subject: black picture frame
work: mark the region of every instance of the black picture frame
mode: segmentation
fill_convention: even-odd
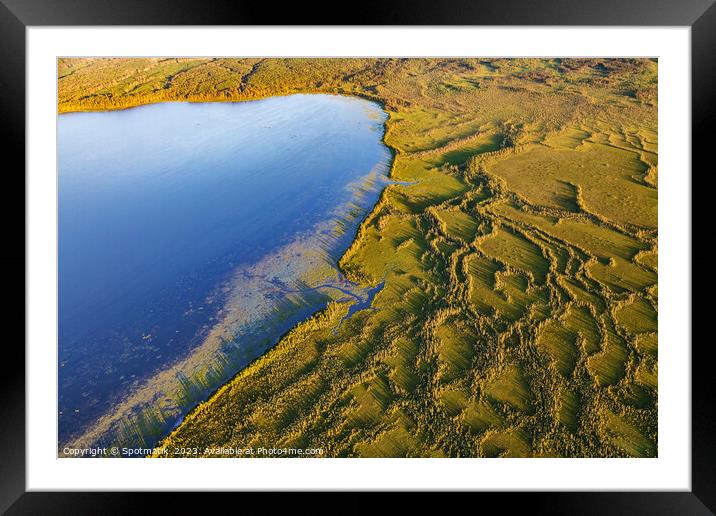
[[[109,0],[0,0],[0,122],[4,162],[15,164],[4,168],[5,195],[1,207],[6,238],[2,260],[6,287],[4,369],[0,377],[2,400],[0,407],[0,510],[12,514],[102,514],[136,512],[147,505],[149,497],[159,496],[164,512],[186,507],[190,499],[186,493],[129,493],[25,492],[26,456],[25,423],[25,354],[18,342],[24,338],[25,302],[25,273],[25,226],[19,222],[25,213],[25,110],[25,30],[29,26],[98,25],[453,25],[691,26],[692,114],[692,169],[706,171],[716,95],[716,7],[713,0],[579,0],[526,0],[476,1],[472,0],[363,2],[342,11],[333,3],[281,3],[230,1],[125,0],[116,3]],[[484,493],[481,497],[508,496],[511,507],[526,506],[531,512],[557,514],[713,514],[716,510],[716,426],[713,400],[715,393],[709,356],[710,339],[692,341],[692,492],[668,492],[512,493]],[[688,347],[691,342],[671,343]]]

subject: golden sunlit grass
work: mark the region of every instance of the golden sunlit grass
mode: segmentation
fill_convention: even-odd
[[[253,446],[294,446],[322,448],[327,456],[489,456],[655,456],[657,440],[657,143],[656,62],[649,59],[71,59],[59,61],[59,111],[115,109],[161,101],[241,101],[302,91],[357,95],[380,102],[389,114],[384,141],[396,152],[391,177],[406,184],[390,184],[338,264],[350,279],[372,285],[385,281],[370,310],[361,311],[339,324],[348,307],[333,303],[324,312],[299,325],[269,351],[193,411],[161,444],[168,447]]]

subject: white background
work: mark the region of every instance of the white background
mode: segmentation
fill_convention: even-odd
[[[27,36],[27,352],[27,490],[198,489],[214,490],[319,488],[537,490],[554,489],[577,490],[601,489],[620,490],[690,489],[690,345],[690,28],[344,28],[27,28]],[[139,459],[57,459],[56,249],[56,162],[57,56],[472,56],[476,57],[527,56],[535,57],[628,56],[659,57],[659,434],[658,459],[271,459],[261,460],[181,459],[161,460]]]

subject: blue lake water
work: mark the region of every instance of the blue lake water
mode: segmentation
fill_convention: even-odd
[[[280,333],[325,305],[327,293],[316,295],[316,286],[304,283],[315,263],[332,262],[345,250],[361,218],[372,207],[384,183],[391,154],[382,142],[385,114],[376,104],[360,99],[328,95],[295,95],[241,103],[165,103],[112,112],[63,114],[58,118],[59,213],[59,442],[76,438],[102,420],[124,410],[130,418],[163,399],[167,408],[154,425],[161,432],[207,393],[274,342]],[[218,353],[227,353],[220,372],[204,373],[196,397],[178,402],[168,401],[176,378],[184,384],[189,365],[176,365],[191,355],[191,371],[198,371]],[[95,431],[87,442],[116,441],[117,428],[128,426],[118,418]],[[203,357],[196,353],[212,337],[222,345]],[[270,315],[280,306],[293,306],[288,315],[270,321]],[[297,302],[292,293],[305,287],[306,297]],[[176,373],[152,379],[173,366]],[[336,232],[334,222],[339,221],[345,232]],[[337,272],[332,281],[346,285]],[[217,325],[223,325],[221,336],[215,336]],[[153,438],[138,436],[146,445]]]

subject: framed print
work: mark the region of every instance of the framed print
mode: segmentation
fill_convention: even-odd
[[[10,514],[96,511],[102,505],[132,509],[145,502],[128,491],[446,491],[517,492],[532,511],[555,513],[709,514],[716,508],[711,393],[704,345],[692,336],[692,169],[705,157],[713,112],[715,12],[710,2],[617,5],[508,2],[500,6],[455,2],[443,7],[388,4],[361,10],[350,23],[310,12],[268,12],[249,5],[203,7],[162,2],[110,4],[3,1],[1,22],[6,154],[17,156],[15,182],[6,221],[25,213],[23,232],[13,223],[6,267],[24,271],[24,303],[10,303],[8,328],[24,313],[24,352],[10,345],[3,411],[3,507]]]

